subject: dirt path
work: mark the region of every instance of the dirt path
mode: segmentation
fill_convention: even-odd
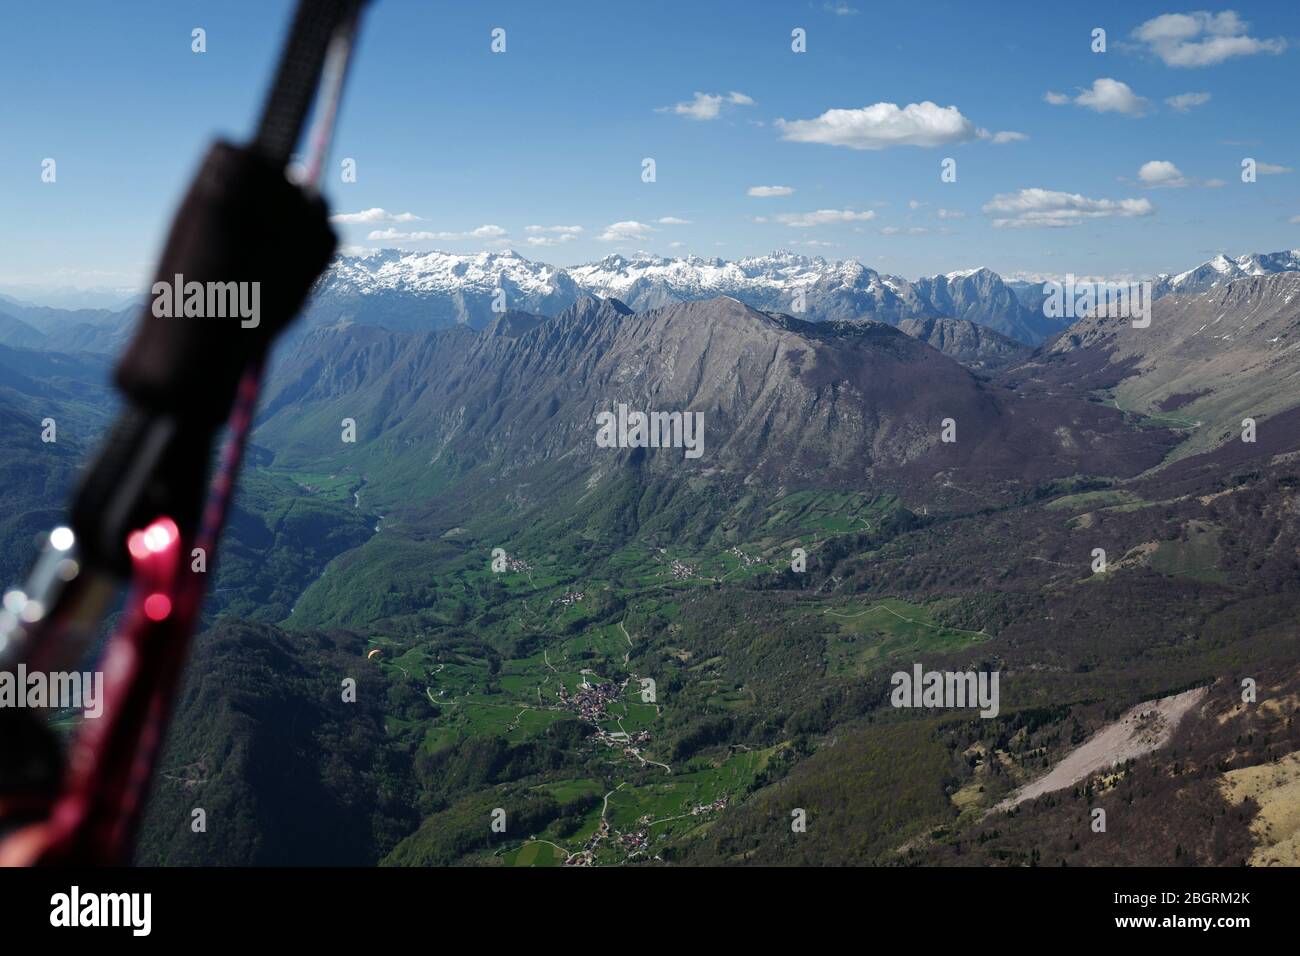
[[[1157,700],[1147,701],[1133,707],[1118,720],[1106,726],[1066,756],[1044,776],[1030,783],[996,805],[993,810],[1006,810],[1047,793],[1067,788],[1099,771],[1107,770],[1119,763],[1142,756],[1165,745],[1184,716],[1205,698],[1208,688],[1202,687]]]
[[[601,817],[602,821],[605,820],[608,809],[609,797],[626,786],[626,782],[621,783],[615,788],[604,795]]]
[[[625,627],[624,621],[620,621],[618,625],[624,636],[630,649],[633,645],[633,641]],[[628,665],[630,658],[630,650],[624,655],[624,664]]]

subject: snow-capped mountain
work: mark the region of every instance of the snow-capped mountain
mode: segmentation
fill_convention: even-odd
[[[719,258],[667,258],[642,252],[627,256],[614,254],[598,261],[566,270],[586,292],[603,297],[616,297],[638,311],[671,303],[728,295],[756,308],[790,313],[821,320],[870,317],[894,323],[908,314],[927,314],[924,304],[918,303],[907,280],[882,275],[854,260],[834,261],[779,251],[769,255],[729,261]]]
[[[1181,274],[1163,273],[1151,278],[1153,300],[1172,294],[1198,294],[1239,279],[1300,271],[1300,248],[1270,253],[1250,253],[1232,257],[1220,254]],[[1018,276],[1005,283],[1031,312],[1042,315],[1042,304],[1045,297],[1044,284],[1051,281],[1064,282],[1064,276],[1043,274],[1032,276]],[[1084,277],[1075,276],[1074,288],[1078,290],[1089,284],[1098,285],[1106,281],[1139,281],[1128,277],[1106,280],[1096,276]]]
[[[899,326],[906,320],[956,319],[969,322],[1034,347],[1062,330],[1067,322],[1044,317],[1042,287],[1048,276],[1018,276],[1010,282],[987,268],[973,268],[912,280],[879,272],[851,259],[834,261],[785,251],[738,259],[657,256],[649,253],[616,254],[582,265],[561,268],[507,251],[460,254],[382,249],[355,256],[339,256],[320,280],[304,321],[290,334],[297,337],[313,326],[346,322],[404,330],[425,330],[460,324],[483,330],[504,311],[554,316],[585,295],[618,299],[637,311],[725,295],[762,311],[789,313],[810,320],[876,320]],[[1153,297],[1204,292],[1240,279],[1300,271],[1300,248],[1278,252],[1215,257],[1190,270],[1153,278]],[[3,300],[0,307],[10,325],[0,321],[0,345],[44,347],[45,325],[98,321],[98,313],[65,313]],[[114,316],[108,336],[96,325],[81,339],[60,338],[61,347],[74,340],[79,348],[114,352],[126,337],[138,308]]]
[[[1222,283],[1240,278],[1289,272],[1300,271],[1300,248],[1271,253],[1253,253],[1231,258],[1221,254],[1190,270],[1176,275],[1163,274],[1154,279],[1153,294],[1157,296],[1166,294],[1202,292]]]
[[[615,255],[567,271],[583,289],[591,294],[616,297],[638,310],[680,301],[727,294],[755,308],[790,313],[817,320],[850,320],[868,318],[896,325],[906,318],[954,317],[967,319],[1026,343],[1037,343],[1058,329],[1055,324],[1029,314],[996,274],[986,269],[974,269],[912,281],[875,271],[854,260],[831,261],[779,251],[770,255],[736,260],[664,257],[641,253],[628,257]]]
[[[854,260],[835,261],[783,252],[731,261],[718,258],[670,258],[644,253],[611,255],[592,263],[563,269],[524,258],[513,252],[461,255],[383,250],[362,256],[340,257],[322,280],[308,315],[314,325],[353,321],[398,329],[427,328],[463,322],[480,329],[494,319],[493,302],[512,310],[555,315],[582,294],[618,298],[636,311],[726,294],[756,309],[789,313],[813,320],[873,319],[896,325],[905,318],[964,318],[1029,344],[1038,344],[1057,327],[1024,307],[996,274],[983,268],[913,281],[876,272]]]
[[[408,252],[386,249],[360,256],[339,256],[320,281],[308,312],[309,324],[331,324],[348,321],[400,330],[430,329],[460,323],[482,329],[503,310],[494,308],[494,300],[509,309],[553,316],[574,302],[583,292],[564,270],[524,258],[511,251],[460,255],[438,252]]]
[[[828,267],[826,260],[782,252],[730,261],[719,258],[704,259],[699,257],[669,258],[642,252],[627,256],[612,254],[592,263],[568,268],[568,272],[585,291],[604,297],[615,297],[637,310],[654,308],[673,302],[707,298],[719,295],[767,299],[774,303],[797,288],[806,286]]]

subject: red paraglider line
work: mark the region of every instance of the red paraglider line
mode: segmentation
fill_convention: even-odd
[[[254,362],[241,379],[221,463],[212,482],[192,551],[187,551],[178,528],[170,518],[162,517],[127,538],[133,565],[133,588],[121,628],[110,640],[100,663],[104,676],[104,708],[100,718],[84,721],[70,751],[68,777],[41,834],[32,841],[30,863],[78,862],[111,865],[124,863],[141,813],[205,589],[206,555],[212,555],[226,518],[257,403],[262,365]],[[195,570],[200,552],[205,562]]]

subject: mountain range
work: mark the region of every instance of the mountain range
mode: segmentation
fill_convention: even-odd
[[[282,617],[257,630],[218,620],[179,716],[183,731],[170,763],[249,834],[225,861],[315,858],[311,841],[260,851],[258,813],[277,820],[291,811],[294,778],[319,779],[312,803],[359,834],[337,861],[433,864],[846,862],[1019,864],[1135,861],[1229,863],[1287,853],[1285,841],[1228,812],[1223,790],[1300,746],[1284,719],[1295,685],[1300,411],[1300,273],[1279,271],[1160,297],[1145,329],[1125,319],[1083,318],[1032,351],[964,318],[807,320],[724,296],[634,309],[615,296],[581,296],[554,316],[511,311],[480,328],[384,329],[346,322],[311,328],[273,374],[255,436],[259,480],[292,483],[306,499],[374,519],[368,538],[333,557]],[[1176,752],[1151,742],[1135,765],[996,814],[997,802],[1058,767],[1135,705],[1200,688]],[[887,675],[917,659],[939,668],[999,670],[1004,714],[989,722],[941,712],[904,717],[887,704]],[[240,660],[280,658],[301,685],[279,702],[274,722],[318,725],[347,758],[272,769],[279,744]],[[603,448],[596,439],[596,415],[619,406],[703,414],[704,453],[696,460],[677,448]],[[370,682],[362,747],[350,745],[316,690],[352,660]],[[194,850],[164,825],[193,796],[169,780],[149,829],[149,860],[192,860]],[[1098,802],[1124,837],[1104,844],[1070,837]],[[1256,674],[1282,709],[1242,712],[1236,674]],[[782,838],[787,806],[810,807],[822,825],[806,845]],[[527,830],[485,843],[480,820],[500,805]],[[205,717],[233,695],[249,724],[230,729]],[[654,707],[617,688],[648,675],[661,690]],[[603,688],[609,699],[591,712],[561,702]],[[1259,441],[1236,441],[1246,414],[1259,418]],[[808,552],[808,572],[791,573],[792,548]],[[339,442],[342,420],[356,422],[356,443]],[[509,557],[504,573],[487,569],[495,548]],[[1257,799],[1290,804],[1270,782]],[[1199,813],[1159,813],[1173,803],[1203,808]]]
[[[1066,321],[1046,317],[1042,308],[1042,283],[1010,282],[982,267],[912,280],[875,271],[854,260],[830,260],[782,251],[734,260],[695,257],[673,258],[644,253],[613,254],[595,262],[562,269],[509,252],[462,255],[384,250],[358,256],[341,256],[322,280],[309,311],[309,324],[333,324],[341,320],[400,329],[421,329],[459,323],[482,329],[504,309],[553,315],[583,294],[617,298],[635,311],[725,294],[759,310],[790,313],[811,320],[870,319],[898,325],[906,319],[957,319],[969,321],[1025,345],[1036,346],[1062,329]],[[1300,270],[1300,249],[1286,252],[1243,255],[1233,260],[1221,255],[1187,272],[1153,278],[1153,296],[1202,291],[1229,279]]]
[[[1250,253],[1233,258],[1220,254],[1192,269],[1175,275],[1162,274],[1156,277],[1154,284],[1154,294],[1158,297],[1165,294],[1200,292],[1236,279],[1300,271],[1300,248],[1271,253]]]
[[[1085,401],[1047,397],[1028,405],[1015,392],[987,383],[927,343],[888,324],[869,320],[812,322],[754,309],[731,297],[670,304],[638,312],[616,299],[585,296],[553,318],[511,312],[479,333],[462,326],[431,332],[400,332],[346,324],[316,329],[274,376],[257,439],[290,467],[314,468],[336,459],[338,439],[329,423],[351,416],[359,431],[355,467],[386,476],[374,493],[394,507],[433,481],[487,492],[508,484],[520,500],[547,494],[558,483],[591,489],[632,462],[640,470],[736,481],[758,487],[939,485],[950,468],[964,470],[971,485],[1064,476],[1097,467],[1124,474],[1159,461],[1150,441],[1136,442],[1121,414]],[[702,412],[707,452],[696,462],[676,452],[611,452],[594,445],[594,416],[621,403],[632,409]],[[944,420],[956,421],[961,440],[941,442]]]
[[[1168,295],[1203,292],[1236,279],[1300,271],[1300,248],[1271,253],[1248,253],[1235,257],[1219,254],[1193,268],[1177,274],[1163,273],[1150,277],[1152,300]],[[1045,293],[1043,289],[1044,281],[1049,278],[1064,282],[1064,276],[1047,277],[1043,276],[1030,281],[1019,277],[1006,283],[1032,311],[1041,312]],[[1091,277],[1075,280],[1076,288],[1104,281]],[[1120,281],[1142,281],[1130,276]]]
[[[135,302],[116,309],[90,308],[67,309],[48,305],[39,305],[0,295],[0,344],[13,347],[65,352],[82,352],[115,353],[126,344],[138,318],[139,304]]]
[[[973,268],[913,280],[880,273],[854,260],[829,260],[782,252],[730,261],[719,258],[668,258],[647,253],[613,254],[593,263],[563,268],[531,260],[511,251],[465,255],[380,249],[360,256],[339,256],[321,281],[294,336],[313,326],[348,322],[414,332],[461,324],[483,329],[505,311],[554,316],[584,295],[615,298],[637,311],[724,295],[762,311],[781,312],[814,321],[871,319],[904,328],[977,368],[1000,368],[1014,351],[999,339],[961,325],[935,324],[938,319],[966,322],[1023,346],[1037,346],[1064,329],[1067,320],[1046,317],[1042,281],[1005,280],[989,269]],[[0,345],[65,351],[117,352],[129,336],[139,304],[121,309],[58,309],[0,296]],[[1153,277],[1152,298],[1204,291],[1234,279],[1300,271],[1300,250],[1229,257],[1220,255],[1186,272]]]
[[[348,314],[321,312],[285,346],[270,373],[197,645],[140,845],[140,862],[176,864],[304,863],[500,865],[674,863],[1237,864],[1286,856],[1288,812],[1286,774],[1300,747],[1294,711],[1300,540],[1300,270],[1207,274],[1156,300],[1148,326],[1106,317],[1082,317],[1031,349],[976,321],[980,301],[1005,301],[1008,285],[976,270],[903,285],[852,264],[813,279],[821,319],[749,304],[738,295],[676,296],[639,308],[513,256],[435,258],[419,273],[398,253],[353,275]],[[70,329],[126,330],[122,315],[18,311],[37,347],[0,346],[0,408],[8,418],[0,565],[13,578],[108,420],[108,355],[51,351]],[[999,804],[1057,773],[1133,708],[1196,688],[1200,697],[1165,750],[1159,737],[1129,763],[999,812]],[[889,705],[890,674],[915,666],[1001,673],[1000,714],[990,720],[944,709],[902,712]],[[702,451],[599,443],[597,415],[619,409],[702,415]],[[729,279],[767,302],[791,281],[756,270]],[[1095,805],[1107,809],[1114,838],[1077,839]],[[861,293],[890,321],[833,311]],[[188,815],[201,802],[216,840],[192,840]],[[1264,707],[1240,708],[1241,675],[1257,680]],[[813,826],[791,842],[789,807],[807,808]],[[521,291],[504,315],[490,309],[495,287]],[[339,705],[342,678],[357,678],[358,704]],[[40,442],[44,417],[58,419],[58,444]],[[642,270],[633,297],[665,289]],[[505,834],[486,828],[495,807],[509,815]],[[1241,441],[1243,418],[1256,420],[1257,441]],[[643,678],[659,689],[654,703],[640,697]],[[1248,783],[1254,803],[1229,802]]]
[[[562,269],[527,259],[512,252],[461,255],[384,250],[362,256],[340,257],[320,283],[307,317],[310,324],[333,324],[341,320],[400,329],[426,328],[459,323],[482,329],[504,308],[553,315],[583,294],[617,298],[635,311],[725,295],[759,310],[790,313],[811,320],[873,319],[895,325],[907,318],[965,318],[1026,344],[1037,344],[1062,326],[1025,306],[993,271],[976,268],[912,282],[877,272],[853,260],[835,261],[783,252],[737,260],[662,257],[644,253],[610,255],[594,263]]]

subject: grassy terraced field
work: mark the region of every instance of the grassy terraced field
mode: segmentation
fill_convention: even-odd
[[[989,639],[987,634],[953,628],[939,624],[925,607],[894,599],[884,599],[864,605],[846,604],[833,607],[800,609],[797,614],[804,618],[810,615],[832,628],[827,635],[827,652],[832,673],[864,673],[890,660],[908,658],[920,654],[953,650]]]

